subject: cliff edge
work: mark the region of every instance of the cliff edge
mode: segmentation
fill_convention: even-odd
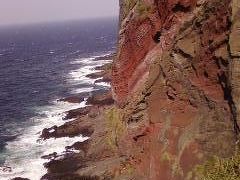
[[[172,179],[202,179],[208,172],[204,168],[206,163],[215,158],[227,158],[236,155],[238,143],[240,112],[239,94],[240,86],[240,0],[234,0],[126,0],[120,0],[120,25],[118,51],[113,67],[112,80],[113,96],[121,112],[122,120],[126,129],[121,135],[117,144],[120,154],[127,157],[133,179],[165,180]]]

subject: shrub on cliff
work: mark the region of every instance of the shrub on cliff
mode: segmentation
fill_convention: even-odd
[[[136,3],[138,1],[136,0],[125,0],[124,3],[124,16],[127,16]]]
[[[144,0],[139,0],[136,8],[138,14],[141,19],[145,19],[149,14],[153,12],[153,7],[144,2]]]
[[[114,107],[106,111],[106,115],[105,118],[107,122],[108,130],[108,143],[113,149],[119,146],[118,145],[118,144],[120,136],[122,135],[125,130],[125,125],[124,125],[122,120],[122,116],[119,109],[118,109]]]
[[[205,163],[205,164],[197,166],[195,170],[197,176],[199,180],[240,180],[240,153],[237,153],[237,154],[230,158],[223,158],[215,157]]]

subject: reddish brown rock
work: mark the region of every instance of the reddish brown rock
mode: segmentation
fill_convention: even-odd
[[[50,155],[51,161],[45,164],[45,166],[48,170],[48,173],[41,178],[44,179],[44,178],[51,179],[92,179],[96,178],[100,180],[103,179],[113,179],[114,174],[118,173],[121,166],[125,161],[125,157],[118,157],[115,153],[115,144],[111,144],[111,136],[109,136],[115,128],[110,123],[108,119],[106,119],[106,110],[113,108],[110,106],[100,106],[98,110],[98,114],[95,118],[91,118],[87,115],[86,115],[71,122],[65,123],[65,125],[56,128],[57,134],[62,135],[64,130],[64,136],[68,136],[72,134],[72,132],[80,132],[81,128],[92,127],[87,129],[94,129],[93,133],[91,133],[90,137],[87,141],[74,143],[72,146],[66,147],[66,155],[55,155],[57,154]],[[72,151],[73,148],[79,150],[79,154]]]
[[[59,101],[73,103],[80,103],[84,101],[84,97],[72,96],[70,97],[68,97],[57,100]]]
[[[73,146],[66,147],[66,149],[70,149],[75,148],[73,149],[84,151],[82,152],[87,153],[90,147],[90,140],[87,140],[83,142],[77,142],[72,145]]]
[[[41,136],[39,137],[45,140],[51,138],[71,137],[72,137],[81,135],[85,137],[89,137],[93,134],[94,130],[90,125],[83,126],[79,126],[79,122],[77,121],[70,121],[72,122],[68,122],[63,125],[58,127],[56,126],[55,126],[51,128],[45,128],[42,132]]]
[[[124,113],[124,120],[127,124],[127,133],[122,136],[119,148],[120,154],[127,156],[131,165],[135,169],[132,175],[133,179],[170,180],[195,179],[194,168],[214,156],[223,157],[229,157],[234,154],[236,138],[239,132],[238,120],[239,106],[237,102],[239,98],[238,78],[238,42],[230,38],[238,36],[238,24],[237,20],[239,7],[237,2],[228,0],[221,1],[213,0],[208,1],[172,0],[163,1],[157,0],[151,1],[141,0],[132,5],[127,14],[121,16],[122,20],[120,24],[119,43],[117,57],[114,62],[112,80],[114,98]],[[126,8],[126,1],[121,1],[122,7]],[[232,11],[234,22],[231,28],[231,22]],[[237,57],[232,62],[232,53]],[[127,12],[122,8],[121,12]]]
[[[100,78],[104,76],[105,74],[105,72],[103,71],[98,71],[100,72],[95,72],[91,74],[89,74],[85,77],[88,77],[94,79]]]
[[[121,104],[126,102],[128,96],[139,84],[142,78],[146,79],[145,75],[149,69],[149,64],[151,63],[151,59],[145,59],[146,56],[151,53],[152,50],[158,46],[163,49],[161,51],[167,48],[183,20],[182,19],[190,13],[196,4],[196,0],[179,0],[157,1],[149,1],[143,0],[138,2],[130,11],[128,16],[121,23],[119,46],[116,60],[113,65],[113,78],[112,82],[114,93],[114,98]],[[155,42],[161,42],[160,45]]]
[[[87,104],[94,105],[103,105],[101,106],[107,105],[111,105],[115,102],[114,101],[112,97],[112,95],[110,91],[109,91],[105,93],[98,93],[94,95],[93,95],[87,99]]]
[[[105,65],[96,67],[95,70],[99,71],[98,72],[92,73],[86,76],[93,79],[98,79],[94,82],[96,83],[103,82],[110,82],[111,80],[111,70],[112,66],[111,68],[112,64],[111,63],[109,64],[110,63],[106,64]]]
[[[65,115],[64,120],[71,119],[72,119],[83,116],[83,115],[87,115],[90,111],[92,107],[88,106],[85,107],[76,109],[70,110],[66,112],[66,117]]]

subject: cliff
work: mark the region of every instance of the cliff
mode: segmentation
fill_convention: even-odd
[[[49,172],[41,179],[53,179],[116,180],[240,180],[240,152],[239,148],[240,98],[240,0],[120,0],[120,15],[118,49],[117,54],[112,65],[106,67],[107,74],[112,70],[112,77],[106,78],[112,80],[112,91],[114,103],[109,92],[104,95],[96,95],[87,100],[91,106],[74,110],[68,112],[68,116],[77,118],[59,127],[53,127],[55,134],[50,133],[51,129],[45,129],[42,134],[44,138],[72,136],[82,134],[90,137],[87,141],[76,143],[67,149],[75,148],[79,153],[68,154],[63,157],[54,157],[50,162],[45,164]]]
[[[234,0],[128,0],[120,0],[120,24],[118,52],[113,65],[112,82],[113,94],[121,113],[122,120],[127,129],[121,135],[118,142],[119,154],[126,156],[131,167],[131,177],[119,179],[149,179],[153,180],[184,179],[197,179],[204,175],[203,171],[200,172],[196,170],[203,168],[213,157],[222,158],[232,157],[235,153],[238,145],[240,105],[239,101],[240,87],[240,0]]]

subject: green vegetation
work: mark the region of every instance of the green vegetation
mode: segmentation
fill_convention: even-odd
[[[197,165],[194,169],[194,170],[188,173],[186,179],[187,180],[236,180],[240,180],[240,151],[238,150],[236,154],[230,158],[224,158],[214,157],[206,162],[202,165]],[[179,164],[176,162],[172,165],[172,170],[173,176],[177,176],[182,177],[183,173],[181,169]],[[176,158],[174,157],[170,154],[166,152],[161,155],[161,161],[168,163],[175,161]]]
[[[240,180],[240,153],[237,153],[237,154],[230,158],[223,158],[215,157],[208,161],[203,165],[200,165],[196,167],[195,172],[199,180]]]
[[[137,10],[137,12],[139,16],[141,19],[145,19],[150,13],[152,13],[153,10],[151,6],[147,4],[142,0],[139,0],[136,8]]]
[[[124,3],[124,13],[126,17],[134,6],[137,0],[125,0]]]
[[[124,3],[124,9],[123,7],[124,16],[125,18],[134,7],[136,4],[136,10],[138,14],[141,19],[145,19],[148,15],[148,14],[152,12],[153,10],[152,6],[151,6],[144,2],[144,0],[125,0]]]
[[[169,162],[173,160],[172,155],[171,157],[171,153],[170,155],[169,153],[165,151],[161,156],[161,161],[165,162],[163,161],[168,162]]]
[[[122,171],[121,169],[122,173],[125,173],[131,175],[134,173],[135,169],[131,163],[127,162],[123,162],[121,163]]]
[[[107,64],[105,66],[105,70],[110,70],[108,71],[112,70],[112,63]]]
[[[127,164],[126,167],[128,174],[133,174],[134,170],[135,171],[134,167],[130,164]]]
[[[106,117],[108,129],[108,143],[114,150],[117,146],[118,148],[118,144],[120,136],[122,135],[125,130],[125,126],[122,120],[122,114],[121,114],[119,109],[115,108],[113,108],[111,109],[106,111]]]

